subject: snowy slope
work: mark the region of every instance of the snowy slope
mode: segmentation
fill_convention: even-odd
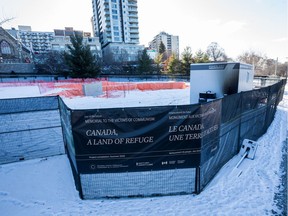
[[[272,215],[272,210],[280,215],[285,215],[277,207],[274,196],[279,192],[280,177],[282,173],[280,168],[282,151],[287,135],[288,90],[286,87],[284,98],[279,107],[274,120],[267,133],[258,140],[259,145],[254,160],[245,159],[238,169],[233,169],[240,159],[237,155],[225,165],[213,180],[200,195],[189,195],[148,198],[105,200],[81,200],[75,188],[69,163],[66,155],[16,163],[0,166],[0,215],[6,216],[15,215],[81,215],[149,215],[153,216],[164,215],[233,215]],[[139,97],[147,102],[152,101],[153,105],[161,105],[161,100],[174,105],[175,101],[181,104],[190,103],[184,90],[178,90],[178,94],[167,90],[161,93],[157,90],[156,97],[152,92],[148,92],[149,96],[142,95],[132,96],[132,91],[128,104],[117,99],[115,103],[118,107],[139,103]],[[76,101],[65,99],[69,106],[78,106],[90,104],[105,104],[90,98],[80,98]],[[169,94],[170,101],[165,100]],[[182,96],[186,99],[181,100]]]

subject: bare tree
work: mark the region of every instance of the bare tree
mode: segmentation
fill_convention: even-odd
[[[257,53],[256,51],[251,50],[249,51],[245,51],[244,53],[237,57],[237,60],[241,62],[249,64],[254,65],[255,74],[258,75],[269,75],[265,73],[264,70],[267,65],[267,59],[266,55],[265,55],[261,53]],[[268,63],[269,65],[269,62]]]
[[[11,18],[6,18],[0,19],[0,26],[1,26],[5,23],[12,21],[14,18],[15,17],[9,17]]]
[[[278,62],[276,60],[272,59],[266,59],[265,62],[263,69],[263,73],[261,74],[266,75],[276,75],[277,70],[276,72],[275,69],[276,71],[276,67],[278,67]]]
[[[128,57],[129,56],[127,50],[122,48],[123,49],[118,50],[117,55],[118,53],[118,61],[124,63],[128,61],[129,60]]]
[[[47,53],[37,54],[34,57],[34,61],[36,68],[37,69],[39,73],[43,73],[56,74],[66,71],[69,69],[64,59],[64,54],[63,52],[55,51],[51,51]]]
[[[113,64],[115,60],[114,61],[114,56],[112,51],[109,49],[107,49],[107,51],[106,49],[104,53],[103,51],[103,60],[105,65]]]
[[[224,49],[219,46],[217,42],[213,42],[208,46],[207,50],[207,54],[209,58],[213,61],[226,61],[227,59],[227,55],[225,53]]]
[[[278,65],[278,69],[277,74],[279,76],[286,77],[287,75],[288,70],[287,63],[281,63]]]

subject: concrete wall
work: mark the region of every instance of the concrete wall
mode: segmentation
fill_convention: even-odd
[[[3,73],[11,73],[12,71],[16,73],[34,73],[34,71],[35,65],[31,63],[10,63],[12,64],[6,63],[0,63],[0,74]]]

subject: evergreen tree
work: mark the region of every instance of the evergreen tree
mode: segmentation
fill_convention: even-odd
[[[155,69],[157,69],[157,73],[159,73],[161,69],[161,66],[160,66],[162,62],[163,56],[163,54],[157,54],[155,58],[154,57],[154,61],[155,63],[157,68]]]
[[[150,73],[152,70],[152,61],[147,53],[147,49],[144,49],[139,57],[138,62],[139,60],[139,66],[138,68],[140,73]]]
[[[64,57],[67,64],[72,72],[72,76],[75,77],[87,78],[88,77],[93,77],[97,76],[100,72],[100,67],[98,62],[96,56],[93,55],[88,45],[83,43],[83,36],[82,36],[78,34],[75,34],[69,37],[72,44],[67,46],[68,50],[69,51],[64,53]]]
[[[194,62],[193,57],[192,51],[191,47],[186,47],[183,52],[182,55],[182,72],[187,75],[190,74],[190,65]]]
[[[178,60],[175,54],[173,54],[168,58],[167,63],[167,70],[169,73],[178,74],[176,73],[181,73],[181,67],[182,65],[180,60]]]
[[[169,57],[165,46],[163,42],[161,41],[159,46],[158,49],[158,53],[161,54],[162,54],[162,61],[166,61],[168,58]]]
[[[195,57],[194,59],[195,63],[205,63],[209,62],[209,58],[207,54],[205,53],[200,49],[195,53]]]
[[[159,52],[158,50],[159,54],[164,54],[166,52],[166,48],[163,42],[161,40],[159,47]]]

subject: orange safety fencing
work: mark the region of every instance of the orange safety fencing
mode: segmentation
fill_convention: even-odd
[[[67,97],[84,96],[83,87],[84,84],[97,83],[102,82],[102,87],[103,93],[102,97],[119,97],[127,92],[135,90],[146,91],[164,90],[171,89],[185,89],[187,86],[185,82],[144,82],[140,83],[134,82],[110,82],[105,79],[69,79],[67,80],[63,80],[48,82],[41,81],[25,82],[20,82],[0,83],[0,87],[5,87],[28,86],[38,86],[40,94],[51,95],[57,95]],[[54,92],[49,94],[49,91],[52,91],[55,90]],[[122,92],[123,94],[115,94],[115,92],[121,93]]]
[[[143,91],[150,90],[154,90],[173,89],[184,89],[187,87],[185,82],[154,82],[148,83],[150,82],[144,83],[128,83],[106,82],[102,82],[103,90],[104,91],[111,91],[116,90],[120,91],[127,90],[139,90]]]
[[[138,89],[143,91],[146,90],[155,90],[172,89],[184,89],[186,88],[186,84],[183,82],[163,82],[159,83],[138,83],[137,86]]]
[[[152,91],[158,90],[177,89],[184,89],[187,87],[185,82],[154,82],[148,83],[150,82],[144,83],[114,82],[102,81],[102,86],[103,94],[108,97],[115,97],[115,94],[111,94],[111,92],[120,91],[118,92],[123,92],[123,94],[128,91],[136,90],[147,91],[147,90]],[[82,96],[84,96],[83,88],[83,84],[86,84],[84,83],[67,83],[59,85],[58,83],[56,87],[64,90],[56,94],[67,97]]]

